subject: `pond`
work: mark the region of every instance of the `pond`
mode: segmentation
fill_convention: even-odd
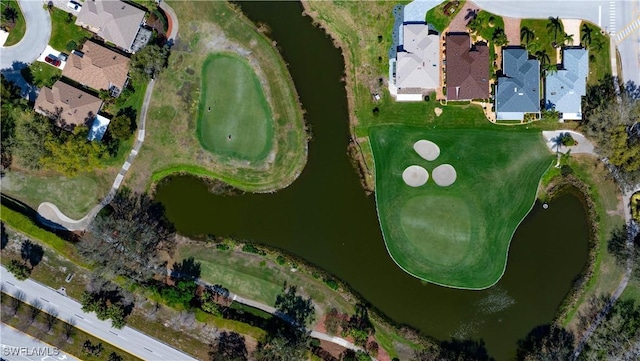
[[[456,290],[425,283],[404,273],[388,256],[379,227],[373,196],[366,196],[347,154],[349,137],[347,100],[343,82],[344,64],[340,53],[322,30],[313,26],[310,18],[301,16],[302,6],[295,2],[241,3],[243,11],[253,20],[267,23],[291,72],[313,133],[307,165],[299,178],[290,187],[272,194],[247,194],[239,196],[219,196],[209,193],[207,185],[196,178],[185,176],[171,177],[157,187],[156,198],[166,206],[168,216],[180,233],[187,235],[211,234],[255,241],[277,247],[297,255],[337,276],[349,284],[368,301],[396,322],[407,324],[439,339],[462,338],[482,339],[491,355],[501,361],[515,355],[516,342],[537,325],[551,322],[559,305],[586,261],[588,232],[585,212],[580,201],[572,195],[560,196],[545,210],[537,203],[518,229],[512,241],[505,275],[495,286],[483,291]]]

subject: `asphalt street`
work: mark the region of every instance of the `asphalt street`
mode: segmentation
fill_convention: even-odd
[[[73,320],[76,327],[144,360],[167,361],[197,360],[190,356],[132,328],[128,327],[117,329],[111,327],[111,322],[98,320],[95,313],[86,313],[82,311],[80,303],[30,279],[19,281],[3,267],[0,267],[0,278],[5,291],[12,295],[19,291],[23,291],[26,296],[25,302],[32,303],[37,300],[41,303],[44,312],[52,307],[58,311],[58,318],[65,321]]]
[[[596,0],[523,0],[516,1],[510,0],[475,0],[475,4],[488,11],[503,16],[526,18],[547,18],[551,16],[569,19],[584,19],[598,25],[612,36],[612,40],[617,43],[623,68],[622,78],[626,81],[631,80],[640,84],[640,23],[639,0],[620,0],[616,1]]]
[[[41,341],[0,322],[0,347],[2,348],[0,358],[11,361],[78,361],[78,359],[57,349],[53,346],[46,344]]]
[[[13,67],[14,62],[29,64],[38,58],[47,46],[51,32],[51,21],[49,13],[44,8],[44,3],[40,0],[20,0],[19,4],[25,18],[26,26],[26,31],[22,40],[16,45],[9,47],[0,47],[0,68],[2,70]]]

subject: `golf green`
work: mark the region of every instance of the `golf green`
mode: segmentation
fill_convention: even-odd
[[[270,109],[261,84],[250,64],[244,59],[236,55],[224,53],[211,54],[204,62],[202,70],[202,88],[198,112],[198,125],[197,129],[199,141],[204,148],[216,155],[243,162],[256,162],[264,160],[270,153],[273,142],[273,121]]]
[[[530,210],[534,202],[540,178],[553,161],[553,156],[546,147],[539,131],[510,127],[490,129],[432,129],[410,126],[386,125],[372,128],[370,133],[376,172],[376,201],[380,223],[388,251],[396,263],[407,272],[426,281],[445,286],[469,289],[482,289],[492,286],[500,279],[505,270],[510,240],[519,224]],[[442,164],[451,164],[457,172],[457,180],[450,186],[440,187],[430,178],[425,185],[415,188],[405,185],[401,174],[409,165],[421,165],[432,175],[433,169]],[[441,148],[440,156],[434,161],[425,161],[413,149],[414,142],[422,139],[433,141]]]

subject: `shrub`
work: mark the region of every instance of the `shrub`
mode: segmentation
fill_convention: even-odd
[[[24,279],[30,278],[29,277],[31,273],[31,269],[27,266],[19,261],[14,259],[15,260],[11,260],[7,266],[7,270],[11,273],[19,280],[26,280]]]
[[[223,251],[229,250],[230,249],[229,245],[222,243],[218,243],[220,244],[216,244],[216,249]]]
[[[276,259],[276,262],[280,265],[284,265],[286,263],[286,259],[281,255],[278,255]]]
[[[77,43],[73,40],[70,40],[66,45],[66,50],[70,52],[77,49],[78,47]]]
[[[242,251],[247,253],[251,253],[261,255],[263,256],[266,255],[266,252],[259,248],[251,244],[246,244],[242,247]]]
[[[337,290],[339,287],[338,283],[333,279],[329,278],[324,278],[324,283],[330,288],[334,290]]]

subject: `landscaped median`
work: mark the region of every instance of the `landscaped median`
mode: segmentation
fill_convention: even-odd
[[[22,11],[19,6],[17,0],[3,0],[0,7],[0,11],[2,15],[2,27],[10,29],[9,34],[3,46],[8,47],[16,44],[22,40],[26,31],[26,23]]]
[[[492,286],[500,279],[505,270],[510,241],[517,227],[530,210],[535,200],[540,178],[552,163],[553,157],[545,145],[538,131],[522,129],[516,130],[459,128],[445,129],[405,126],[380,126],[372,128],[370,133],[376,169],[376,200],[380,222],[388,251],[397,264],[408,273],[423,280],[445,286],[467,289],[482,289]],[[425,185],[412,187],[403,182],[403,173],[410,165],[417,165],[427,170],[429,176]],[[440,155],[433,161],[424,160],[414,149],[414,143],[422,139],[434,142],[440,149]],[[438,167],[449,163],[455,170],[455,181],[449,185],[443,184]]]
[[[235,7],[225,2],[177,2],[172,5],[182,24],[178,40],[172,49],[168,67],[157,80],[147,119],[148,131],[144,146],[133,165],[129,185],[137,189],[148,188],[150,178],[155,182],[169,174],[188,173],[220,179],[242,190],[257,192],[275,191],[291,184],[301,172],[306,162],[308,137],[303,119],[303,114],[294,85],[285,63],[271,41],[265,36]]]

